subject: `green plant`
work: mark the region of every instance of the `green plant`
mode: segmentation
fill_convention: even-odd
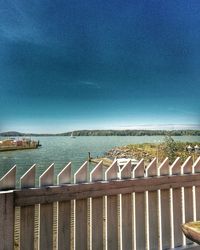
[[[166,155],[169,159],[170,164],[171,163],[175,161],[173,160],[175,160],[177,156],[177,152],[178,150],[177,145],[173,138],[172,138],[170,134],[167,134],[164,139],[164,148],[163,148]]]

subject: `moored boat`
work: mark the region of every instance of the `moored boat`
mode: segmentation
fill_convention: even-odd
[[[1,140],[0,143],[0,152],[3,151],[9,151],[18,150],[31,149],[35,149],[41,146],[39,142],[40,141],[35,141],[30,139],[26,139],[26,138],[16,140],[15,138],[11,138],[9,139]]]

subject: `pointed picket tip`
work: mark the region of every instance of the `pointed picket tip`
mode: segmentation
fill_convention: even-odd
[[[39,178],[39,186],[41,187],[48,186],[52,186],[54,181],[54,164],[53,162]]]
[[[35,185],[35,176],[36,168],[36,164],[34,164],[20,179],[20,187],[23,188],[33,188]]]
[[[170,175],[169,174],[169,161],[168,157],[164,159],[164,160],[160,165],[159,167],[158,165],[158,176]]]
[[[15,189],[16,183],[16,165],[14,165],[0,180],[0,190],[8,190]]]
[[[88,161],[84,162],[84,164],[78,169],[74,175],[74,183],[83,183],[87,182],[87,174],[88,162],[86,162]]]
[[[181,174],[188,174],[192,173],[192,169],[193,161],[192,156],[189,156],[183,164],[182,163],[181,170]]]
[[[90,173],[90,182],[100,181],[103,180],[103,161],[100,161]]]
[[[144,159],[141,159],[138,163],[134,168],[132,171],[132,178],[137,178],[144,177],[145,166],[144,165]]]
[[[146,170],[145,177],[150,177],[157,176],[157,160],[158,159],[154,158],[147,167]]]
[[[67,184],[71,183],[71,162],[69,162],[60,172],[57,176],[57,183],[58,185]]]
[[[114,180],[118,179],[119,168],[117,162],[117,160],[114,160],[110,167],[106,170],[105,174],[105,178],[106,182],[108,180]]]
[[[200,155],[196,160],[193,166],[193,173],[200,173]]]
[[[130,160],[120,169],[119,173],[120,179],[130,179],[131,177],[131,173],[132,167],[131,160]]]
[[[180,157],[176,158],[176,159],[170,167],[169,169],[170,171],[170,175],[177,175],[181,173],[181,168]]]

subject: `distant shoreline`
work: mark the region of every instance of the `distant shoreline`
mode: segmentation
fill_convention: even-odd
[[[168,134],[172,136],[200,136],[200,130],[76,130],[78,131],[73,131],[73,136],[77,137],[78,136],[164,136]],[[7,131],[9,132],[4,132],[0,133],[0,136],[5,137],[35,136],[71,136],[72,132],[58,133],[24,133],[13,131]]]

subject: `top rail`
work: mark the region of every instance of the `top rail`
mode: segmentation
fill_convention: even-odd
[[[51,203],[57,201],[64,201],[76,199],[81,199],[93,197],[110,196],[108,195],[124,194],[136,192],[153,191],[165,189],[184,187],[200,186],[200,174],[190,174],[192,175],[169,176],[151,177],[147,178],[129,179],[122,180],[102,181],[93,183],[71,184],[59,186],[50,186],[42,188],[34,188],[18,190],[14,190],[14,201],[16,206],[24,206],[38,204]]]

